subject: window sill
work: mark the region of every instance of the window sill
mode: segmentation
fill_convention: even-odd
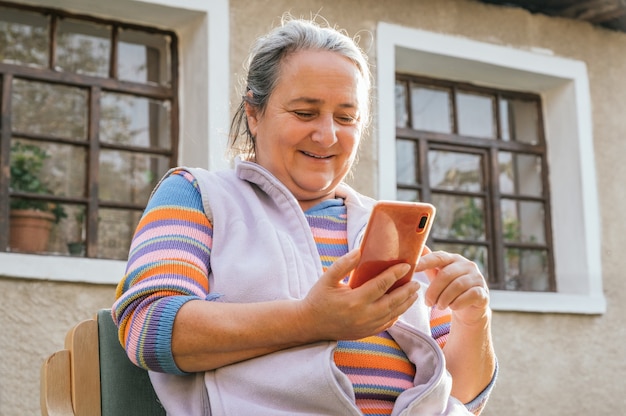
[[[597,314],[604,314],[606,311],[606,300],[603,294],[573,294],[537,292],[521,292],[492,290],[491,295],[490,307],[495,311],[527,312],[548,313]]]
[[[116,285],[124,276],[126,261],[82,258],[9,253],[0,253],[0,276],[5,277],[42,280],[49,280],[63,282],[75,282],[97,284],[107,284]]]

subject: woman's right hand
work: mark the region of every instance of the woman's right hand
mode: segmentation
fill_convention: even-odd
[[[387,290],[408,271],[411,266],[403,263],[392,266],[373,279],[354,289],[343,283],[344,278],[355,268],[360,256],[360,250],[356,249],[336,260],[320,278],[300,304],[300,324],[308,327],[301,329],[314,331],[317,340],[340,340],[359,339],[376,334],[387,329],[395,323],[399,316],[407,310],[417,299],[420,285],[415,281],[411,281],[387,294]]]

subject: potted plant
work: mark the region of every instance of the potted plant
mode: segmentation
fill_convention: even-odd
[[[46,250],[50,233],[53,223],[57,223],[67,216],[62,205],[41,200],[12,198],[10,205],[10,238],[9,243],[12,250],[27,252],[42,252]],[[50,157],[46,150],[36,145],[14,140],[11,146],[10,181],[10,187],[12,191],[40,194],[52,194],[47,184],[43,180],[41,176],[45,160]]]

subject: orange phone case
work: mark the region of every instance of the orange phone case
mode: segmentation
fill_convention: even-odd
[[[361,259],[351,274],[348,284],[353,288],[357,287],[374,277],[393,265],[400,263],[416,264],[423,250],[434,219],[436,210],[433,205],[426,203],[391,201],[379,201],[375,205],[371,213],[361,246]],[[387,293],[411,280],[413,273],[412,269],[389,289]]]

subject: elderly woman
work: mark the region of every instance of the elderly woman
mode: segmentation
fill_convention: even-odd
[[[370,74],[365,56],[352,40],[339,31],[304,20],[284,19],[282,25],[258,40],[251,54],[245,94],[231,128],[231,150],[239,153],[233,170],[216,172],[181,168],[171,170],[157,187],[136,230],[124,279],[120,282],[113,311],[121,341],[133,363],[150,371],[151,381],[169,415],[390,415],[479,414],[495,381],[496,365],[490,334],[490,313],[486,282],[474,264],[463,257],[445,252],[426,253],[416,265],[397,264],[355,290],[344,283],[360,257],[355,246],[374,202],[342,183],[353,165],[369,113]],[[387,290],[412,267],[416,278],[387,294]]]

